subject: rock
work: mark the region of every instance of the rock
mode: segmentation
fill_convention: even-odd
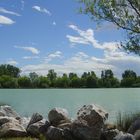
[[[84,105],[77,113],[77,119],[81,119],[87,121],[87,124],[88,122],[89,126],[93,126],[98,123],[104,124],[105,120],[108,118],[108,114],[105,110],[100,107],[96,105],[92,104],[90,105]]]
[[[72,123],[72,129],[71,127],[73,135],[77,138],[75,139],[86,140],[93,140],[100,139],[101,135],[101,130],[103,129],[105,120],[108,118],[108,113],[107,113],[100,107],[99,107],[96,105],[90,104],[92,105],[85,105],[78,111],[77,116],[77,120]]]
[[[43,119],[43,116],[38,113],[34,113],[32,116],[30,121],[27,127],[28,127],[32,124],[40,121]]]
[[[128,133],[133,134],[138,130],[140,129],[140,118],[139,118],[133,122],[128,130]]]
[[[0,126],[4,124],[9,122],[14,123],[19,123],[19,121],[12,117],[3,116],[3,118],[1,115],[0,120]]]
[[[17,123],[13,123],[9,122],[4,124],[0,127],[0,138],[5,137],[23,137],[27,135],[25,134],[27,134],[25,129],[23,128],[24,127]]]
[[[44,124],[42,121],[40,121],[29,125],[29,127],[27,129],[27,133],[31,136],[35,137],[39,137],[41,135],[41,131],[40,130],[42,126],[43,128]]]
[[[71,128],[71,123],[63,123],[57,126],[57,127],[62,129],[67,128]]]
[[[134,136],[132,134],[120,132],[113,140],[135,140]]]
[[[68,115],[68,111],[65,109],[59,108],[55,108],[51,110],[48,115],[48,118],[50,122],[53,126],[56,126],[62,123],[66,123],[71,121],[69,120]]]
[[[137,130],[134,135],[135,139],[136,140],[140,140],[140,130]]]
[[[1,106],[0,108],[0,112],[3,113],[4,116],[11,117],[18,119],[18,120],[22,118],[17,114],[17,112],[11,108],[11,106],[4,105],[6,106]]]
[[[112,130],[116,129],[116,125],[110,123],[106,123],[108,124],[105,124],[104,129],[107,130],[111,130],[114,129]]]
[[[44,135],[45,135],[47,131],[50,126],[50,124],[47,120],[44,125],[39,128],[40,133]]]
[[[4,113],[0,111],[0,116],[5,116],[5,114]]]
[[[101,138],[100,140],[113,140],[113,138],[114,138],[119,134],[119,130],[117,129],[110,129],[112,130],[107,130],[103,132],[102,131]]]
[[[46,139],[51,140],[63,140],[64,135],[63,130],[64,129],[57,128],[53,126],[50,126],[48,129],[47,133],[46,134]]]
[[[31,119],[32,118],[27,117],[29,118],[25,117],[22,117],[20,120],[20,124],[26,129]]]

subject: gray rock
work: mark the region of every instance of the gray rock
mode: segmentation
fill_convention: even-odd
[[[70,121],[68,117],[68,111],[65,109],[59,108],[55,108],[51,110],[48,115],[49,123],[50,121],[51,125],[56,126],[60,124],[70,122]]]
[[[0,127],[0,138],[7,137],[22,137],[27,135],[26,130],[23,128],[24,127],[17,123],[13,123],[9,122],[4,124]]]
[[[1,106],[0,108],[0,112],[3,113],[4,116],[11,117],[18,119],[18,120],[21,119],[21,118],[16,111],[11,108],[11,106],[4,105],[6,106]]]
[[[25,117],[23,117],[19,120],[21,125],[26,129],[31,119],[32,118],[27,117],[29,118]]]
[[[134,136],[132,134],[120,132],[113,140],[135,140]]]
[[[30,125],[29,126],[27,129],[27,133],[31,136],[35,137],[39,137],[41,134],[41,130],[40,132],[41,127],[45,126],[43,125],[45,124],[41,121],[34,123]]]
[[[0,120],[0,126],[4,124],[9,122],[14,123],[19,123],[19,121],[12,117],[3,116],[3,118],[1,115]]]
[[[4,113],[0,111],[0,116],[5,116],[5,114]]]
[[[94,140],[98,139],[99,140],[101,136],[101,131],[104,126],[104,123],[105,121],[108,117],[108,113],[105,112],[107,111],[105,111],[100,107],[96,105],[92,104],[90,105],[85,105],[78,111],[77,116],[77,120],[72,123],[72,127],[71,127],[73,135],[78,139],[83,140]]]
[[[77,119],[81,119],[87,121],[87,123],[91,126],[93,126],[98,123],[104,124],[104,123],[108,117],[108,113],[102,108],[97,105],[92,104],[90,105],[84,105],[77,113]]]
[[[133,122],[128,130],[128,133],[133,134],[138,130],[140,129],[140,118],[139,118]]]
[[[67,128],[71,128],[71,123],[63,123],[57,126],[57,127],[62,129]]]
[[[48,128],[48,130],[46,134],[46,139],[51,140],[63,140],[64,135],[63,130],[63,129],[58,128],[51,126]]]
[[[27,127],[28,127],[32,124],[40,121],[43,119],[43,116],[38,113],[34,113],[32,116],[30,121]]]
[[[113,140],[113,138],[114,138],[119,134],[119,130],[117,129],[110,129],[112,130],[107,130],[103,132],[102,131],[101,138],[100,140]]]
[[[140,140],[140,130],[137,130],[134,135],[135,139],[136,140]]]

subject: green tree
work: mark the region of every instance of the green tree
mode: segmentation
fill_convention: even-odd
[[[36,87],[43,88],[48,88],[50,84],[48,78],[44,76],[40,76],[39,78],[38,76],[38,86]]]
[[[2,75],[0,78],[0,87],[3,88],[18,88],[18,86],[17,79],[7,75]]]
[[[50,82],[50,86],[53,87],[56,79],[57,77],[57,73],[52,69],[48,71],[47,77]]]
[[[39,77],[37,73],[33,72],[31,72],[30,74],[29,72],[29,77],[31,81],[32,87],[35,87],[35,89],[38,85],[38,77]]]
[[[19,77],[20,73],[20,69],[14,66],[7,64],[3,64],[1,65],[0,66],[0,76],[5,75],[7,75],[13,77]]]
[[[21,77],[19,77],[18,80],[18,84],[20,88],[31,88],[31,81],[29,77],[25,76]]]
[[[127,33],[127,35],[128,39],[124,42],[126,43],[122,43],[122,45],[126,51],[132,52],[136,54],[140,55],[140,0],[79,0],[80,3],[82,3],[82,5],[80,9],[81,12],[89,15],[92,19],[97,21],[97,20],[102,22],[103,21],[107,21],[111,22],[120,28],[124,29]]]

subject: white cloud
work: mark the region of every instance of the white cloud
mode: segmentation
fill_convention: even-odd
[[[58,63],[52,64],[49,58],[59,58],[61,55],[62,57],[61,52],[58,51],[56,54],[54,53],[51,54],[47,57],[49,61],[36,65],[28,65],[23,67],[22,69],[24,74],[28,74],[29,72],[34,71],[40,74],[44,74],[45,75],[49,69],[53,69],[59,74],[65,73],[74,72],[78,73],[79,75],[83,73],[85,71],[95,71],[95,72],[99,77],[102,69],[103,70],[108,69],[112,69],[115,75],[116,76],[120,78],[122,73],[127,69],[131,69],[135,71],[139,76],[140,74],[140,70],[139,72],[140,66],[140,57],[138,56],[128,54],[119,49],[119,43],[117,42],[104,42],[102,43],[97,40],[94,36],[94,30],[90,29],[84,30],[80,30],[77,26],[73,25],[68,26],[78,34],[77,36],[67,35],[68,40],[69,38],[70,43],[80,44],[91,45],[95,48],[103,51],[102,57],[97,57],[97,55],[94,55],[94,51],[92,55],[89,55],[84,52],[78,52],[69,58],[61,59],[60,60],[61,63],[59,65]]]
[[[45,62],[49,62],[54,59],[57,58],[62,58],[62,52],[61,51],[57,51],[53,53],[51,53],[46,57],[45,58]]]
[[[21,0],[21,10],[24,10],[25,2],[26,1]]]
[[[12,11],[7,10],[4,8],[0,7],[0,13],[11,14],[12,15],[19,16],[21,15],[17,13]]]
[[[11,19],[2,15],[0,15],[0,24],[9,25],[10,25],[15,23],[16,22]]]
[[[7,62],[7,64],[13,65],[17,65],[18,63],[18,62],[12,59],[9,59]]]
[[[19,46],[13,46],[16,48],[22,49],[26,51],[28,51],[34,54],[39,54],[40,52],[37,48],[33,47],[29,47]]]
[[[39,56],[25,56],[21,58],[24,58],[22,59],[28,60],[35,59],[39,59]]]
[[[41,8],[40,6],[33,6],[32,8],[39,12],[44,13],[50,16],[51,16],[51,12],[45,8]]]

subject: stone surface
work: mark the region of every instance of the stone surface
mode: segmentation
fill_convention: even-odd
[[[27,127],[28,127],[32,124],[42,120],[43,118],[43,116],[38,113],[34,113],[32,116],[30,121]]]
[[[140,140],[140,130],[137,130],[134,135],[135,139],[136,140]]]
[[[62,123],[66,123],[71,121],[69,120],[68,115],[68,111],[66,109],[60,108],[55,108],[51,110],[48,115],[49,123],[50,121],[51,125],[56,126]]]
[[[63,123],[59,125],[56,127],[64,129],[65,128],[71,128],[71,123]]]
[[[0,137],[22,137],[27,135],[26,130],[22,127],[24,126],[19,125],[21,124],[15,123],[8,122],[8,123],[3,124],[0,128]]]
[[[92,104],[90,105],[84,105],[77,113],[77,119],[81,119],[87,121],[87,124],[88,122],[89,126],[92,126],[98,123],[104,124],[104,123],[108,117],[108,113],[105,111],[104,110],[104,109],[96,105]]]
[[[34,123],[30,125],[29,126],[27,129],[27,133],[31,136],[35,137],[39,137],[41,134],[41,130],[40,132],[41,127],[45,126],[43,125],[45,124],[41,121]]]
[[[128,130],[128,133],[133,134],[138,130],[140,129],[140,118],[139,118],[133,122]]]
[[[134,136],[132,134],[120,132],[113,140],[135,140]]]
[[[11,117],[15,118],[19,120],[21,118],[16,111],[11,108],[11,106],[10,106],[4,105],[6,106],[1,106],[0,108],[0,112],[3,113],[4,116]]]
[[[53,126],[50,126],[48,129],[47,133],[46,134],[46,139],[51,140],[63,140],[64,135],[63,130],[64,129],[57,128]]]
[[[112,130],[107,130],[103,132],[102,131],[101,138],[100,140],[113,140],[113,138],[114,138],[119,134],[119,130],[115,129],[110,129]]]
[[[9,122],[14,123],[19,123],[19,121],[12,117],[3,116],[3,118],[1,115],[0,120],[0,126],[4,124]]]

